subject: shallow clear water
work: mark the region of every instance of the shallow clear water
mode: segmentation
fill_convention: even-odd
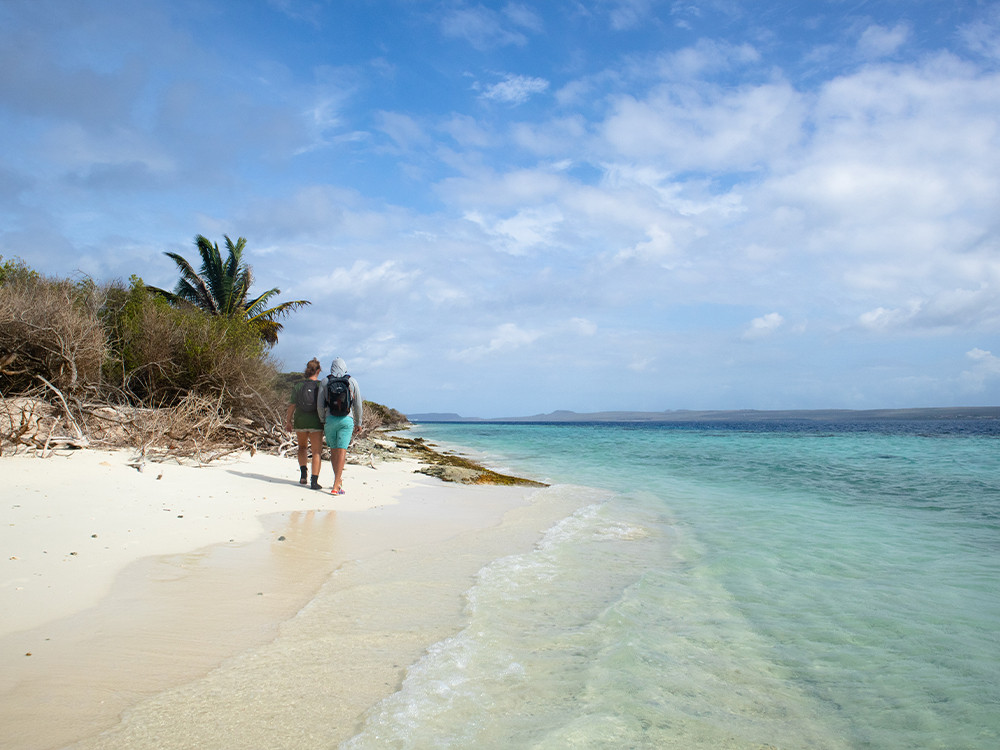
[[[533,552],[497,560],[482,570],[468,597],[469,628],[435,646],[408,672],[402,689],[369,712],[363,729],[345,747],[614,748],[996,748],[1000,741],[1000,423],[985,420],[973,422],[694,424],[436,424],[419,426],[415,432],[442,446],[457,446],[497,468],[555,483],[546,493],[578,493],[586,506],[551,529]]]

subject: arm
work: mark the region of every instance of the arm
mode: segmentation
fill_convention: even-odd
[[[363,401],[361,396],[360,389],[355,379],[351,376],[350,383],[352,402],[352,415],[354,422],[354,433],[356,434],[361,430],[363,413]]]
[[[288,406],[285,415],[285,428],[287,432],[292,430],[294,412],[295,412],[298,393],[300,386],[296,385],[292,389],[290,394]]]

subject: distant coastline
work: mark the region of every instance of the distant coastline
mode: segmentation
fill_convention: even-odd
[[[407,418],[413,423],[452,422],[472,423],[503,422],[530,423],[609,422],[742,422],[788,420],[799,420],[831,422],[882,420],[918,420],[993,419],[1000,418],[1000,406],[987,407],[934,407],[899,409],[852,410],[846,409],[790,410],[672,410],[659,412],[615,411],[580,413],[563,410],[529,416],[494,418],[466,417],[453,413],[429,413],[407,414]]]

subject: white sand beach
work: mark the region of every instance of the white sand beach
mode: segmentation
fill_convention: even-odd
[[[566,501],[540,502],[546,491],[522,488],[452,485],[416,473],[414,459],[348,466],[342,497],[300,487],[295,459],[246,454],[202,467],[147,463],[141,473],[130,465],[128,452],[79,451],[44,459],[22,456],[0,458],[0,566],[0,748],[134,748],[331,747],[353,735],[368,708],[397,688],[407,668],[429,647],[463,625],[463,597],[477,571],[493,558],[531,548],[544,528],[567,512]]]

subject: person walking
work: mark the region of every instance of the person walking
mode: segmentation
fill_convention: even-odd
[[[293,387],[285,417],[285,430],[290,431],[294,428],[296,434],[300,472],[300,484],[307,485],[307,462],[310,449],[312,456],[312,467],[310,488],[318,490],[323,488],[318,482],[318,477],[322,463],[323,424],[317,411],[320,389],[318,378],[321,368],[320,362],[314,358],[307,363],[304,373],[304,379]]]
[[[360,430],[362,425],[363,403],[357,381],[347,373],[347,366],[342,358],[337,357],[333,360],[329,376],[320,383],[317,411],[319,418],[323,422],[326,440],[331,452],[331,462],[335,476],[331,494],[340,495],[345,493],[342,486],[343,473],[346,462],[346,454],[353,438]]]

